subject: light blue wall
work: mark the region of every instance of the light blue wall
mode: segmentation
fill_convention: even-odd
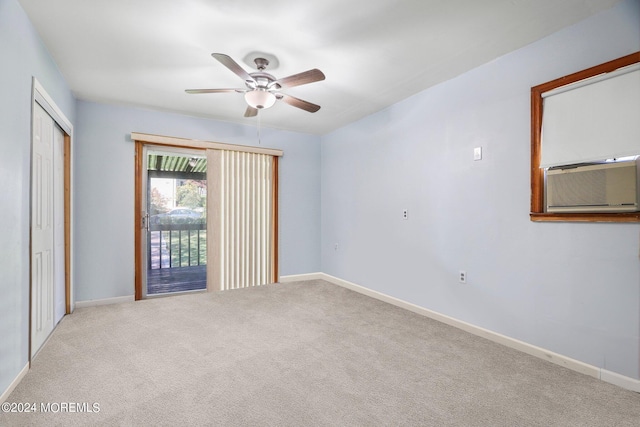
[[[0,181],[3,187],[0,196],[0,394],[7,388],[28,362],[29,292],[29,203],[32,76],[36,77],[69,120],[74,124],[75,102],[66,83],[38,36],[20,5],[14,0],[0,0],[0,57],[2,61],[0,68]]]
[[[633,378],[639,378],[640,278],[639,242],[640,224],[533,223],[529,219],[530,87],[559,77],[640,50],[640,2],[626,1],[609,10],[336,131],[322,138],[322,219],[321,266],[323,272],[494,331]],[[483,146],[483,161],[473,162],[473,147]],[[467,270],[468,284],[458,284],[458,270]],[[409,220],[402,220],[402,209],[409,211]]]
[[[258,145],[256,128],[217,121],[137,108],[115,106],[83,101],[77,101],[78,124],[76,132],[74,191],[75,199],[75,272],[76,300],[81,301],[130,295],[134,293],[134,145],[130,138],[131,131],[244,145]],[[279,209],[280,275],[318,272],[320,267],[320,138],[317,136],[262,128],[260,146],[283,149],[285,154],[280,160],[280,202]]]

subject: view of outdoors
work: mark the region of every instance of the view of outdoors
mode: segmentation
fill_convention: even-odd
[[[157,179],[151,178],[150,218],[151,242],[151,268],[171,268],[206,264],[206,181],[166,179]]]
[[[152,155],[149,162],[150,168],[159,165],[161,169],[148,169],[148,197],[149,229],[147,238],[148,256],[147,294],[206,289],[206,179],[189,179],[189,175],[199,178],[204,178],[204,173],[195,170],[206,170],[206,158],[197,159],[185,157]]]

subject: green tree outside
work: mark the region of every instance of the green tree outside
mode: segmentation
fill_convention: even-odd
[[[186,180],[182,185],[177,188],[176,193],[176,202],[177,206],[186,207],[192,209],[206,206],[206,198],[204,194],[206,194],[206,188],[204,181]]]

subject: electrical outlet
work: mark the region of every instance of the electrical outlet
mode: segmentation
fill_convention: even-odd
[[[408,211],[409,210],[405,209],[403,211],[403,219],[406,220],[408,219]]]
[[[339,246],[338,243],[335,243],[334,248],[335,251],[337,251]]]
[[[459,273],[459,282],[462,283],[466,283],[467,279],[467,276],[466,271],[462,270],[460,270]]]

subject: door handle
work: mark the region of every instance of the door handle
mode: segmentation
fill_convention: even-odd
[[[149,220],[149,214],[148,212],[144,212],[141,219],[142,221],[141,228],[147,230],[148,232],[150,227]]]

